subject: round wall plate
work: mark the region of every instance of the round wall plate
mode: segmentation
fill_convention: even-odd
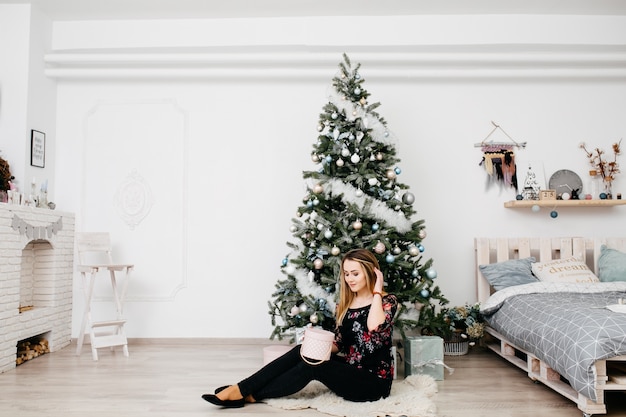
[[[571,198],[579,198],[583,191],[581,178],[573,171],[566,169],[561,169],[553,173],[549,181],[549,188],[557,191],[556,192],[557,198],[560,199],[563,193],[568,193]]]

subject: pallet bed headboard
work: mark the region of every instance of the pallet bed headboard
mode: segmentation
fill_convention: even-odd
[[[474,242],[475,254],[475,274],[477,289],[477,298],[479,302],[484,302],[493,292],[488,282],[481,274],[478,266],[514,259],[524,258],[534,256],[538,262],[544,262],[549,260],[565,258],[575,256],[585,261],[591,270],[598,275],[597,262],[600,255],[600,249],[603,244],[621,251],[626,251],[626,238],[596,238],[574,237],[534,237],[500,238],[477,237]]]

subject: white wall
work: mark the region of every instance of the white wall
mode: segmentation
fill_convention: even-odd
[[[16,177],[17,182],[24,178],[23,174],[27,162],[24,157],[29,140],[26,128],[29,50],[30,28],[30,5],[0,5],[0,53],[2,65],[0,65],[0,156],[9,162],[12,174]]]
[[[45,65],[43,56],[50,51],[52,38],[52,21],[34,6],[30,16],[30,36],[28,70],[29,80],[27,94],[28,100],[27,123],[27,144],[24,155],[26,162],[23,173],[19,173],[25,180],[21,185],[22,190],[26,190],[27,186],[35,180],[37,192],[41,189],[42,183],[46,182],[50,193],[54,196],[55,182],[55,158],[51,156],[55,155],[56,132],[56,82],[45,75],[44,70]],[[46,154],[43,168],[32,166],[30,162],[31,151],[30,146],[31,129],[45,133],[45,146]]]
[[[120,258],[137,264],[127,306],[128,330],[131,337],[267,337],[271,330],[267,307],[290,236],[288,229],[305,190],[300,172],[313,168],[308,154],[317,135],[315,125],[344,50],[361,65],[371,102],[381,101],[380,113],[400,140],[398,148],[403,172],[399,179],[416,194],[415,208],[427,224],[426,256],[434,259],[443,293],[454,303],[474,301],[473,244],[474,236],[625,235],[624,207],[563,209],[555,220],[545,212],[503,208],[503,202],[515,197],[515,191],[484,190],[486,173],[478,165],[482,153],[473,145],[486,137],[496,120],[515,140],[528,141],[528,148],[517,152],[521,181],[525,161],[542,161],[547,175],[563,167],[585,174],[588,162],[578,144],[582,141],[607,149],[626,132],[625,17],[605,16],[408,16],[404,17],[195,20],[55,22],[46,74],[58,82],[56,165],[56,200],[60,209],[77,213],[77,230],[110,230]],[[78,332],[82,303],[77,280],[74,334]],[[136,224],[129,224],[128,217],[136,211],[146,216]],[[615,188],[626,191],[622,177]],[[137,201],[120,202],[120,195]],[[109,305],[98,301],[98,311]]]
[[[0,70],[0,155],[9,162],[14,181],[20,191],[28,194],[34,177],[38,188],[47,179],[50,188],[54,189],[54,158],[49,157],[55,152],[56,82],[44,74],[44,55],[50,50],[52,31],[52,22],[36,8],[26,5],[4,5],[0,6],[0,55],[2,59]],[[30,143],[32,129],[46,133],[46,146],[47,156],[44,168],[30,166]]]

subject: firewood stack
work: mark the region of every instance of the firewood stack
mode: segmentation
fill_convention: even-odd
[[[35,358],[46,353],[50,353],[48,341],[46,339],[42,339],[37,342],[31,339],[19,342],[17,346],[17,352],[16,365],[19,365],[27,361]]]

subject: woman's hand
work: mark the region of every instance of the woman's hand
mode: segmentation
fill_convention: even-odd
[[[369,314],[367,320],[367,326],[369,331],[373,331],[378,328],[380,324],[384,323],[385,319],[385,313],[383,309],[382,302],[382,296],[384,284],[384,279],[382,271],[377,268],[375,270],[376,277],[376,281],[373,288],[373,292],[374,294],[370,308]],[[381,296],[376,296],[377,294]]]
[[[376,276],[376,280],[373,291],[382,293],[383,291],[384,283],[384,279],[382,271],[379,270],[381,269],[376,268],[375,271]]]

